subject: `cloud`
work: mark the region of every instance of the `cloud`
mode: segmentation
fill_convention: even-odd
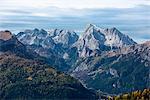
[[[150,6],[148,5],[140,5],[130,8],[85,8],[81,9],[73,8],[67,9],[69,8],[62,8],[54,6],[49,6],[37,9],[33,8],[18,9],[14,8],[15,9],[10,8],[0,9],[0,29],[9,29],[13,31],[19,30],[20,31],[29,28],[42,28],[46,29],[55,28],[63,28],[68,29],[81,31],[82,32],[86,25],[86,24],[91,23],[95,24],[101,27],[116,27],[124,33],[129,35],[131,37],[138,41],[150,39],[150,18],[148,17],[150,14],[150,10],[149,12]]]
[[[0,7],[4,7],[19,8],[21,7],[22,9],[31,8],[44,8],[49,6],[53,6],[61,8],[73,8],[77,9],[92,8],[109,8],[107,7],[112,8],[127,8],[132,7],[142,4],[146,5],[144,4],[146,4],[150,5],[149,1],[147,0],[112,0],[114,1],[110,0],[73,0],[75,1],[71,0],[1,0],[0,3]]]

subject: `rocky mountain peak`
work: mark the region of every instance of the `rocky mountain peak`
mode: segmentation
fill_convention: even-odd
[[[113,27],[109,29],[111,30],[109,31],[114,32],[119,31],[116,27]]]
[[[79,36],[73,31],[62,29],[53,29],[48,31],[49,36],[53,39],[56,44],[61,44],[64,48],[68,48],[69,47],[78,40]]]
[[[36,28],[32,31],[36,32],[39,32],[39,29]]]
[[[92,29],[93,30],[95,26],[96,25],[90,24],[89,23],[86,27],[85,33],[86,32]]]
[[[107,35],[120,35],[118,36],[124,35],[115,27],[111,27],[113,28],[107,28],[101,31]]]
[[[39,54],[43,56],[47,56],[52,54],[50,53],[55,54],[53,53],[63,56],[65,49],[68,48],[74,43],[78,40],[78,36],[75,32],[67,30],[59,29],[54,29],[47,31],[43,29],[33,29],[35,30],[30,30],[18,33],[17,36],[18,40],[25,44],[30,46],[34,46],[34,51]]]
[[[12,34],[10,31],[6,30],[7,31],[0,31],[0,39],[4,40],[5,41],[11,39],[13,35]]]
[[[150,41],[145,41],[147,42],[143,43],[143,45],[150,46]]]
[[[101,32],[99,31],[104,29],[100,28],[93,24],[88,24],[85,29],[84,34],[87,34],[85,35],[90,34],[91,34],[95,32],[96,31]]]
[[[84,50],[90,50],[94,51],[97,50],[102,51],[106,51],[108,50],[120,48],[124,46],[136,44],[136,42],[135,42],[130,38],[126,35],[121,33],[118,29],[114,27],[112,28],[105,28],[107,29],[97,27],[97,26],[92,24],[88,24],[86,28],[84,33],[80,35],[80,36],[78,40],[74,45],[74,47],[77,47],[79,51],[82,55],[86,53],[82,53],[86,51]],[[89,49],[84,49],[87,48]]]

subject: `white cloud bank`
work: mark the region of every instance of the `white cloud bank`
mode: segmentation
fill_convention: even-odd
[[[5,8],[9,7],[16,8],[21,7],[21,9],[30,8],[38,8],[36,9],[50,6],[53,6],[61,8],[72,8],[76,9],[91,8],[126,8],[133,7],[139,5],[150,5],[150,4],[149,0],[0,0],[0,8]]]

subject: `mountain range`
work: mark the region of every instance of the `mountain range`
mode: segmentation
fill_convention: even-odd
[[[150,40],[145,43],[141,44],[136,43],[133,39],[119,31],[117,28],[101,28],[97,26],[89,23],[86,27],[84,32],[79,35],[76,32],[62,29],[54,29],[46,31],[47,30],[41,29],[25,30],[24,32],[20,32],[16,35],[11,35],[9,31],[0,31],[0,48],[2,60],[0,61],[5,65],[7,60],[15,58],[21,62],[18,62],[19,66],[22,61],[25,63],[33,62],[37,63],[40,62],[39,66],[45,66],[52,69],[58,73],[56,70],[60,71],[60,73],[64,72],[65,73],[63,78],[68,77],[75,81],[75,84],[81,84],[76,86],[77,90],[85,92],[85,97],[80,98],[96,99],[96,94],[99,93],[104,93],[114,95],[138,90],[142,90],[146,88],[150,88],[150,80],[149,76],[150,70]],[[33,76],[38,72],[37,66],[34,66],[36,70],[35,73],[32,73]],[[59,81],[62,81],[58,77],[54,75],[53,78],[55,78]],[[46,82],[48,81],[47,76],[43,76]],[[9,54],[12,58],[5,59]],[[18,63],[13,60],[11,65]],[[70,94],[62,94],[62,98],[64,96]],[[17,80],[17,82],[23,81],[21,77],[21,80]],[[21,72],[23,76],[27,74]],[[67,93],[71,90],[66,89]],[[66,82],[68,82],[70,79],[66,79]],[[29,76],[29,80],[33,77]],[[73,90],[71,93],[75,95]],[[81,94],[77,92],[77,96]],[[43,71],[44,75],[47,72]],[[41,79],[39,78],[36,80],[38,81]],[[97,92],[94,94],[93,90]],[[66,87],[62,85],[60,87]],[[27,66],[20,65],[24,67]]]
[[[32,30],[26,30],[23,32],[18,33],[16,37],[23,43],[29,45],[33,45],[40,46],[43,48],[50,49],[57,54],[59,55],[57,56],[63,56],[66,60],[67,58],[68,53],[71,49],[75,49],[78,57],[86,57],[91,56],[95,54],[100,54],[100,52],[105,51],[109,51],[113,49],[122,48],[120,47],[136,44],[136,42],[134,41],[126,35],[122,34],[120,31],[115,28],[107,29],[100,28],[94,25],[90,24],[86,26],[86,28],[84,33],[79,36],[74,32],[72,32],[68,30],[58,30],[60,29],[49,30],[48,32],[42,29],[40,30],[36,29]],[[44,56],[48,55],[46,54],[47,55],[42,55]],[[38,51],[37,49],[36,51]],[[40,51],[39,53],[41,53]]]

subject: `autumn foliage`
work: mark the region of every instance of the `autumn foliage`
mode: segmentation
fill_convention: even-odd
[[[150,100],[150,89],[146,89],[142,90],[138,90],[130,93],[126,93],[121,95],[115,96],[111,98],[111,97],[108,99],[113,100]]]

